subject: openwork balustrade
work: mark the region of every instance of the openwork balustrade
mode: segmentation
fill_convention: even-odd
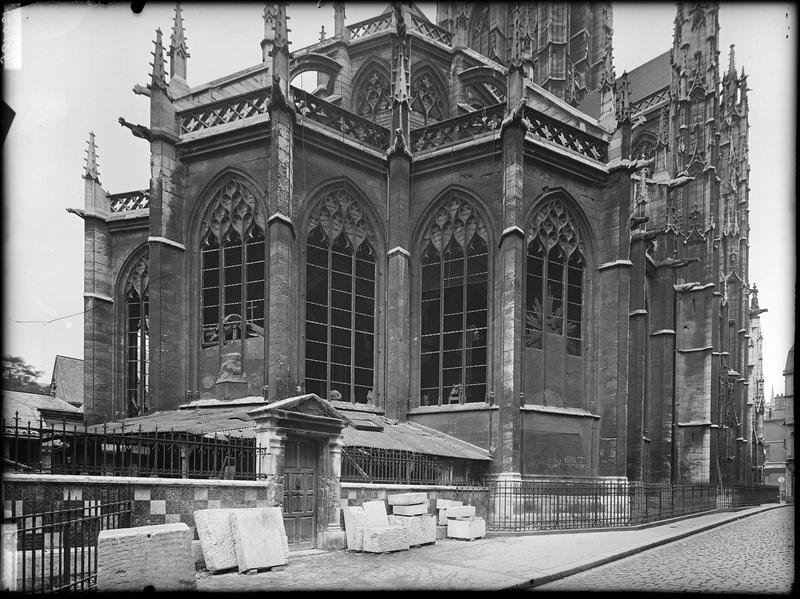
[[[295,107],[298,113],[304,117],[314,121],[356,140],[380,150],[384,150],[388,147],[390,138],[389,130],[366,119],[360,117],[301,89],[292,87],[291,91],[293,95]]]
[[[537,137],[576,152],[593,159],[604,162],[607,160],[607,143],[589,134],[541,113],[529,107],[524,107],[523,122],[530,133]]]
[[[505,105],[501,103],[433,124],[411,131],[411,145],[414,151],[420,151],[432,148],[438,148],[493,132],[500,127],[504,115]]]
[[[469,460],[422,454],[401,450],[349,446],[342,449],[342,461],[341,478],[342,482],[356,482],[384,484],[400,484],[460,485],[481,484],[486,471],[486,464]]]
[[[133,191],[109,195],[110,203],[110,212],[117,213],[145,209],[149,208],[149,189]]]
[[[392,25],[392,17],[391,13],[386,13],[370,19],[348,26],[351,41],[360,38],[382,31],[390,29]]]
[[[665,89],[661,91],[646,97],[639,101],[631,105],[630,111],[632,116],[644,112],[668,100],[669,96],[669,89]]]
[[[186,134],[267,113],[267,107],[270,95],[270,89],[265,89],[222,100],[182,112],[178,115],[181,134]]]
[[[410,29],[418,32],[428,38],[451,47],[452,43],[452,34],[446,30],[441,28],[426,21],[411,13],[410,25]]]

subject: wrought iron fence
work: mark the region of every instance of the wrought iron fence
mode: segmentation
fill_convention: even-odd
[[[341,478],[342,482],[360,482],[384,484],[394,484],[398,483],[442,485],[482,485],[487,465],[473,460],[423,454],[400,450],[350,446],[342,449],[342,461]]]
[[[50,501],[47,506],[39,497],[24,497],[20,500],[9,501],[4,523],[16,526],[16,543],[3,548],[12,570],[10,577],[7,572],[5,579],[13,585],[12,591],[26,593],[44,593],[93,590],[96,586],[98,536],[101,530],[131,527],[131,515],[133,511],[133,499],[131,490],[127,485],[114,488],[101,490],[98,499]],[[22,508],[28,505],[38,506],[29,514]]]
[[[6,469],[61,474],[78,474],[120,476],[156,476],[172,478],[231,479],[254,480],[263,477],[256,472],[259,449],[253,437],[235,437],[238,432],[199,434],[160,430],[142,431],[141,426],[127,430],[110,430],[105,425],[92,427],[66,424],[49,425],[44,422],[22,424],[16,417],[11,423],[4,421],[0,427]]]
[[[488,495],[487,526],[489,530],[518,532],[557,529],[579,529],[634,526],[719,509],[734,509],[745,506],[778,501],[777,487],[763,486],[748,486],[718,487],[708,484],[672,485],[668,483],[647,483],[622,479],[537,479],[524,477],[520,480],[507,480],[490,477],[487,483]]]

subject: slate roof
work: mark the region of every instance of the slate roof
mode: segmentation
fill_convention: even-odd
[[[628,72],[630,102],[634,103],[670,86],[671,78],[670,51],[667,51]],[[600,118],[600,90],[594,90],[586,95],[577,108],[582,112],[595,118]]]
[[[350,421],[342,433],[345,446],[403,450],[432,455],[487,461],[491,460],[488,451],[420,424],[389,419],[379,414],[358,409],[348,410],[342,408],[342,402],[336,402],[336,408]],[[251,405],[245,406],[219,407],[204,407],[154,412],[144,416],[126,419],[124,423],[124,431],[137,432],[140,426],[143,433],[176,431],[211,436],[215,433],[232,438],[255,438],[255,421],[247,414],[257,406]],[[122,421],[105,423],[106,432],[122,432]],[[104,424],[89,426],[89,432],[102,432]]]
[[[628,73],[630,98],[631,103],[636,102],[648,96],[669,86],[671,81],[670,51],[669,50],[635,68]]]
[[[57,355],[55,359],[53,374],[51,381],[56,383],[55,393],[55,397],[76,406],[82,406],[84,393],[83,384],[84,360],[66,356]]]
[[[6,425],[15,426],[15,415],[18,415],[19,426],[27,426],[29,422],[31,427],[38,427],[41,418],[47,426],[55,426],[59,424],[66,418],[69,422],[82,421],[82,411],[75,407],[55,397],[49,395],[7,390],[2,390],[3,403],[2,414]]]

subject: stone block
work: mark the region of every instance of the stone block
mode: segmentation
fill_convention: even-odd
[[[401,526],[388,526],[384,527],[364,527],[363,548],[363,552],[380,553],[403,550],[409,549],[408,530]]]
[[[388,504],[392,506],[408,505],[412,505],[424,503],[427,503],[427,494],[423,492],[415,492],[411,493],[405,493],[388,495],[387,500]]]
[[[446,512],[446,516],[448,519],[453,518],[470,517],[474,517],[476,514],[475,506],[467,505],[465,506],[456,506],[447,508]]]
[[[363,545],[364,526],[366,517],[363,506],[346,506],[341,508],[344,518],[345,529],[347,545],[347,549],[353,551],[363,551]]]
[[[196,591],[195,568],[192,554],[191,531],[186,523],[174,523],[139,527],[105,530],[99,532],[97,550],[97,588],[98,592],[187,591]]]
[[[363,503],[363,506],[365,514],[365,527],[374,528],[385,527],[389,526],[385,504],[383,500],[376,500],[374,501],[368,501]]]
[[[392,515],[388,516],[390,526],[402,526],[408,529],[409,545],[414,546],[435,543],[436,539],[436,530],[435,517],[429,514],[412,516]]]
[[[199,540],[192,540],[192,545],[191,547],[192,555],[196,570],[204,570],[206,567],[201,545]]]
[[[447,533],[448,538],[471,540],[484,537],[486,533],[485,520],[480,517],[464,517],[460,518],[448,518]]]
[[[436,502],[436,506],[435,506],[437,510],[441,509],[445,509],[451,507],[458,507],[463,505],[463,502],[461,501],[452,500],[437,498]]]
[[[444,525],[437,524],[436,529],[436,539],[442,539],[447,537],[447,530],[448,528],[446,524]]]
[[[251,508],[230,510],[229,516],[235,547],[238,568],[240,572],[257,569],[261,569],[288,564],[288,540],[286,540],[286,550],[284,550],[284,541],[286,537],[282,518],[279,527],[268,511],[281,508]]]
[[[211,572],[236,568],[238,564],[234,540],[229,517],[230,509],[206,509],[193,512],[198,538],[200,542],[207,569]]]
[[[425,514],[427,514],[428,508],[428,503],[426,499],[425,503],[409,505],[396,505],[392,507],[393,514],[405,516],[415,516]]]

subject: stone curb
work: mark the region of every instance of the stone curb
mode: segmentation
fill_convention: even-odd
[[[680,533],[673,536],[648,543],[641,546],[571,568],[524,582],[509,586],[500,590],[524,590],[536,587],[594,568],[637,554],[650,549],[683,539],[690,536],[748,517],[773,509],[784,507],[787,504],[777,504],[764,507],[761,509],[744,514],[739,514],[727,519],[701,526],[695,529]]]

